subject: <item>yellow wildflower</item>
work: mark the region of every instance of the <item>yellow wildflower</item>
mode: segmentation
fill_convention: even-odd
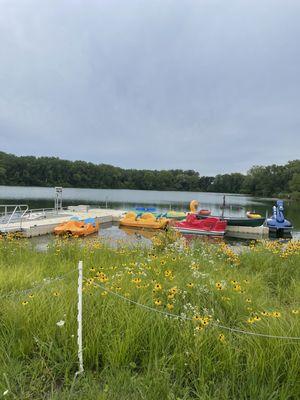
[[[218,338],[220,342],[221,341],[223,343],[227,342],[226,341],[225,336],[224,334],[219,334]]]
[[[280,318],[281,317],[281,313],[276,311],[275,310],[272,314],[272,316],[276,318]]]

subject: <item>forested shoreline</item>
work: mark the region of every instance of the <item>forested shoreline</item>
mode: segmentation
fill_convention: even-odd
[[[94,164],[90,162],[65,160],[54,157],[18,156],[11,154],[0,152],[0,185],[31,186],[42,186],[49,187],[56,186],[84,188],[99,188],[122,189],[193,191],[216,192],[247,194],[262,196],[290,196],[294,198],[300,198],[300,160],[293,160],[284,165],[254,166],[245,174],[238,173],[220,174],[214,176],[201,176],[199,172],[192,170],[148,170],[126,169],[105,164]]]

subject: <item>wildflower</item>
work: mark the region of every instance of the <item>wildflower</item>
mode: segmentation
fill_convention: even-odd
[[[237,285],[234,285],[234,290],[240,292],[241,290],[241,286],[239,284],[235,284]]]
[[[56,323],[56,324],[58,327],[62,327],[65,323],[65,321],[61,320]]]
[[[26,306],[28,303],[28,301],[22,301],[21,305],[22,304],[24,306]]]
[[[225,301],[230,301],[230,297],[222,296],[221,299]]]
[[[194,287],[194,283],[190,282],[187,284],[188,289],[189,288],[193,288]]]
[[[157,291],[162,289],[162,285],[158,283],[155,285],[155,290]]]
[[[93,267],[91,268],[90,269],[91,272],[95,272],[97,270]]]
[[[262,310],[261,315],[266,316],[268,316],[268,312],[264,311],[263,312]]]
[[[292,311],[293,314],[298,314],[299,312],[300,311],[295,309],[293,310]]]
[[[198,315],[195,315],[193,318],[193,320],[198,321],[202,320],[200,319],[202,318]]]
[[[248,318],[247,321],[247,323],[252,324],[255,322],[253,318]]]
[[[52,293],[54,297],[56,297],[60,296],[60,293],[56,291]]]
[[[262,319],[258,316],[254,316],[253,320],[256,322],[261,320]]]
[[[169,293],[167,297],[169,298],[167,299],[173,299],[174,297],[174,293]]]
[[[198,332],[203,330],[203,327],[201,325],[197,325],[195,328],[196,332],[197,330]]]
[[[30,294],[27,296],[31,299],[34,298],[34,294]]]
[[[154,303],[155,303],[156,306],[161,306],[162,305],[162,301],[158,299],[156,299]]]
[[[249,298],[247,298],[246,301],[247,303],[251,303],[253,301]]]
[[[215,285],[218,290],[222,290],[222,284],[219,282],[218,281]]]
[[[226,342],[225,335],[223,334],[219,334],[218,338],[220,342],[225,343]]]
[[[281,313],[276,311],[275,310],[272,314],[272,316],[276,318],[280,318],[281,317]]]
[[[140,283],[141,282],[141,278],[135,278],[131,281],[135,283]]]
[[[169,292],[175,294],[179,291],[178,290],[177,287],[172,287],[174,288],[171,288]]]
[[[170,270],[166,270],[164,274],[167,278],[168,277],[172,275],[172,271]]]
[[[106,291],[105,291],[101,292],[102,297],[103,296],[105,296],[109,293]]]
[[[167,306],[168,310],[170,310],[170,311],[174,309],[174,305],[172,303],[168,303]]]
[[[165,260],[161,260],[161,265],[165,265],[166,263],[166,261]]]

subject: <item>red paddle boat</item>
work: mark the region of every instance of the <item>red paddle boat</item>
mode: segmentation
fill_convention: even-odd
[[[206,235],[217,236],[223,236],[225,233],[227,225],[227,221],[221,220],[216,217],[209,217],[200,221],[195,214],[188,214],[188,215],[185,221],[175,223],[174,228],[175,229],[184,234]]]

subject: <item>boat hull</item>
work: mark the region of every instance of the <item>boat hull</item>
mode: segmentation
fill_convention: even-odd
[[[173,228],[183,234],[201,235],[206,236],[223,236],[225,235],[225,231],[216,231],[210,230],[212,231],[196,229],[188,228],[181,228],[175,227]]]
[[[250,218],[246,218],[226,217],[216,217],[215,215],[215,218],[219,218],[225,221],[227,221],[227,225],[230,226],[240,226],[253,227],[257,227],[263,225],[265,221],[265,218],[256,218],[254,219]],[[198,220],[199,219],[203,219],[208,218],[210,217],[202,215],[197,215]],[[214,216],[209,216],[212,217]]]

